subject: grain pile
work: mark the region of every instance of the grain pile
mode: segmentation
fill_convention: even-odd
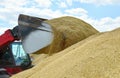
[[[94,34],[98,33],[98,31],[92,27],[92,26],[85,22],[79,19],[72,17],[67,16],[63,17],[57,18],[51,20],[45,21],[51,25],[53,30],[54,36],[53,42],[48,46],[33,54],[32,55],[34,61],[33,62],[34,66],[35,65],[45,58],[49,55],[53,55],[51,54],[56,53],[62,50],[63,50],[68,47],[88,37]],[[42,52],[42,56],[41,54]]]
[[[13,78],[120,78],[120,37],[119,32],[120,34],[120,28],[113,31],[100,34],[97,34],[90,37],[77,43],[66,49],[47,58],[41,61],[42,62],[38,64],[34,67],[33,68],[26,71],[20,73],[12,77]]]
[[[76,43],[94,34],[98,33],[98,31],[92,27],[92,26],[85,22],[79,19],[73,17],[65,16],[67,17],[56,18],[51,20],[45,21],[51,25],[53,30],[54,38],[51,44],[48,46],[35,53],[35,54],[39,54],[44,53],[51,55],[51,54],[56,53]]]
[[[44,59],[50,56],[47,54],[31,54],[30,56],[32,59],[32,65],[36,65]]]

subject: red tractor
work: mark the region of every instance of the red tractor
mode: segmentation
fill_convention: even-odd
[[[0,78],[2,78],[2,76],[6,76],[6,78],[12,75],[22,71],[24,70],[32,67],[30,55],[25,52],[24,51],[22,47],[21,42],[14,42],[9,45],[0,50]]]
[[[14,29],[9,29],[4,32],[0,37],[0,78],[9,78],[9,76],[10,76],[24,70],[32,67],[31,63],[31,59],[29,55],[29,53],[33,53],[39,50],[44,47],[45,47],[51,43],[53,37],[52,32],[50,25],[49,25],[42,21],[47,20],[45,19],[34,17],[29,16],[21,14],[20,13],[18,20],[18,25],[13,28]]]

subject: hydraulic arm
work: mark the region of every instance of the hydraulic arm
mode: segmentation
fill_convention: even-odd
[[[6,46],[15,41],[15,40],[19,40],[18,34],[19,36],[18,30],[18,26],[15,27],[11,30],[9,29],[5,31],[5,33],[0,36],[0,49],[1,49]]]

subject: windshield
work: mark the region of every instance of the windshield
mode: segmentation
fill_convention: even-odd
[[[12,51],[15,61],[16,65],[20,65],[24,63],[27,63],[29,61],[27,53],[23,50],[21,43],[22,42],[16,42],[12,43],[12,44],[11,48],[12,46]]]

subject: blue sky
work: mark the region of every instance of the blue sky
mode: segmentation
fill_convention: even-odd
[[[120,7],[119,5],[116,5],[112,6],[114,5],[109,6],[111,5],[103,6],[99,6],[93,5],[83,4],[83,7],[82,8],[86,9],[88,11],[88,15],[94,18],[99,19],[106,17],[116,18],[116,17],[120,16],[120,9],[119,11]]]
[[[76,17],[85,21],[93,26],[93,27],[102,32],[107,31],[113,30],[114,29],[120,27],[120,9],[119,11],[120,5],[120,0],[1,0],[0,3],[0,34],[4,32],[6,30],[10,28],[12,28],[17,25],[17,19],[20,13],[39,17],[50,19],[59,17],[64,16],[71,16]]]

